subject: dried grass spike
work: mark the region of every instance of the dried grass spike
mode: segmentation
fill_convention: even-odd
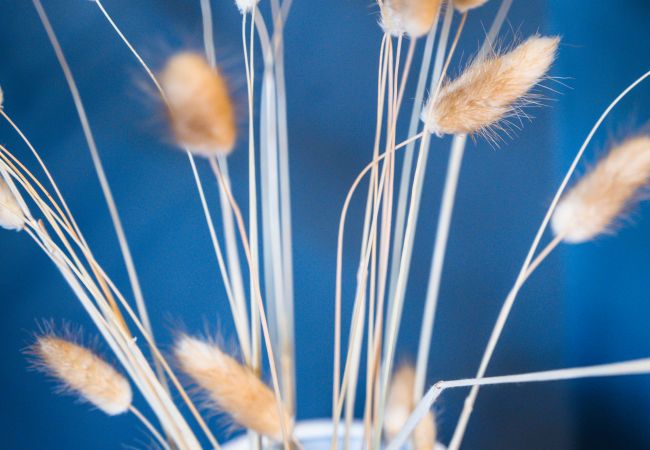
[[[393,440],[402,429],[413,410],[415,406],[413,397],[414,395],[415,373],[414,368],[410,365],[402,365],[395,373],[391,381],[385,412],[384,421],[384,435],[387,441]],[[436,424],[430,411],[418,424],[413,433],[413,442],[415,450],[433,450],[436,442]]]
[[[259,0],[236,0],[236,4],[241,13],[244,14],[252,11],[254,7],[258,4]]]
[[[441,88],[438,96],[429,99],[422,113],[422,118],[428,131],[437,135],[450,134],[458,134],[487,133],[490,127],[495,127],[499,121],[516,114],[519,108],[531,102],[525,98],[529,92],[546,74],[555,58],[559,41],[558,37],[547,37],[533,36],[509,52],[473,62],[461,75]]]
[[[0,86],[0,108],[2,108],[3,107],[4,95],[2,88]]]
[[[570,243],[581,243],[595,238],[599,235],[610,231],[616,221],[630,206],[650,181],[650,136],[637,136],[626,140],[616,146],[586,175],[571,189],[564,195],[558,204],[551,221],[552,229],[556,236],[561,236],[564,241]]]
[[[408,365],[403,365],[394,373],[390,383],[389,393],[386,405],[384,421],[384,434],[388,441],[392,440],[401,430],[412,411],[413,405],[413,394],[415,379],[415,372],[412,366]]]
[[[215,344],[187,336],[183,334],[175,344],[174,352],[182,371],[191,377],[195,383],[203,389],[217,405],[221,409],[228,414],[239,424],[258,433],[266,436],[276,441],[282,441],[282,430],[275,397],[273,391],[265,384],[249,369],[243,366],[233,358],[226,354]],[[284,422],[290,426],[291,422],[289,415],[285,412]]]
[[[132,391],[128,381],[112,366],[88,349],[72,342],[52,335],[40,336],[31,349],[38,359],[39,364],[44,370],[62,381],[65,387],[79,394],[82,398],[109,415],[118,415],[128,411],[132,401]]]
[[[25,224],[25,217],[13,193],[4,180],[0,176],[0,227],[10,230],[14,230],[19,231],[23,229]]]
[[[453,0],[453,5],[460,13],[464,13],[472,9],[474,9],[484,5],[489,0]]]
[[[441,5],[441,0],[385,0],[381,6],[381,24],[384,31],[396,37],[405,33],[414,38],[420,37],[427,33],[432,27],[438,11]]]
[[[234,108],[225,80],[218,69],[211,67],[202,55],[189,52],[182,52],[170,58],[160,75],[160,82],[170,104],[169,116],[175,137],[180,144],[189,148],[193,153],[208,157],[232,152],[236,139],[236,128]]]
[[[436,444],[437,430],[434,417],[431,411],[428,411],[418,424],[414,430],[412,437],[414,450],[434,450]]]

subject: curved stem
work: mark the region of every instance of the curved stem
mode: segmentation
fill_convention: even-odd
[[[276,400],[278,407],[278,411],[284,442],[285,450],[289,450],[290,433],[288,428],[289,424],[285,423],[284,406],[282,400],[276,362],[272,346],[265,312],[258,278],[254,276],[251,282],[254,287],[260,315],[260,320],[263,332],[265,344],[267,352]],[[251,252],[241,212],[232,194],[224,182],[222,175],[217,166],[217,178],[227,196],[235,215],[247,260],[250,266],[252,263]]]
[[[75,79],[56,35],[40,0],[33,0],[34,5],[56,55],[58,61],[62,69],[75,105],[93,163],[110,215],[117,237],[139,316],[145,328],[155,342],[153,330],[137,273],[126,235],[99,153],[81,97]],[[159,379],[164,388],[168,391],[167,381],[163,371],[157,360],[154,360],[156,371]]]
[[[245,362],[250,365],[251,356],[250,339],[248,333],[248,315],[238,252],[236,235],[234,229],[232,213],[224,193],[220,190],[219,195],[228,268],[227,274],[232,291],[232,296],[229,300],[237,335]],[[216,70],[217,62],[213,31],[211,0],[200,0],[204,48],[206,57],[211,67]],[[208,158],[211,166],[219,164],[226,182],[230,186],[230,180],[227,157],[221,155]]]
[[[379,447],[381,436],[380,431],[383,424],[385,406],[388,393],[389,383],[394,361],[395,351],[401,320],[411,262],[412,253],[420,207],[420,203],[429,148],[430,134],[420,141],[420,151],[415,170],[411,196],[404,235],[404,239],[396,285],[395,296],[390,299],[387,317],[386,331],[387,336],[383,354],[380,384],[381,388],[377,416],[377,430],[374,440],[374,446]],[[439,73],[435,73],[432,79],[432,86],[437,82],[438,89],[454,54],[458,41],[463,30],[467,15],[464,14],[459,24],[444,65]],[[439,43],[441,50],[437,55],[436,68],[440,66],[442,60],[451,23],[450,14],[448,9],[443,28],[443,35]],[[437,89],[434,95],[439,94]]]
[[[431,408],[435,402],[445,390],[453,388],[482,386],[487,385],[519,384],[524,383],[556,381],[602,377],[625,376],[650,374],[650,358],[622,362],[582,367],[526,373],[524,374],[454,380],[450,381],[441,381],[433,385],[411,414],[400,432],[387,446],[387,450],[397,450],[401,448],[421,419]]]
[[[506,299],[502,307],[483,355],[477,374],[477,379],[484,376],[510,312],[514,304],[517,295],[525,279],[528,268],[561,197],[581,158],[596,132],[612,110],[633,89],[650,76],[649,70],[623,90],[610,104],[601,115],[589,133],[576,155],[553,199],[549,208],[538,230],[510,294]],[[448,450],[458,450],[462,441],[478,392],[479,386],[474,386],[466,400]]]
[[[171,450],[168,444],[156,429],[146,417],[134,406],[130,404],[129,410],[147,429],[161,446],[164,450]]]
[[[451,221],[457,184],[467,136],[463,135],[457,135],[453,138],[451,155],[449,160],[445,184],[436,233],[432,263],[428,285],[417,356],[414,395],[413,401],[417,402],[422,395],[424,388],[431,340],[440,289],[441,278],[447,244],[449,229]],[[487,35],[476,58],[478,60],[483,59],[492,48],[494,41],[499,33],[512,4],[512,0],[503,0]]]

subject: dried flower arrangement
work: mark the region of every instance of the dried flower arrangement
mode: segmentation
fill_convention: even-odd
[[[650,358],[596,366],[485,378],[486,371],[521,286],[560,243],[583,243],[608,232],[650,182],[650,137],[641,133],[614,146],[594,168],[565,193],[568,183],[598,128],[621,99],[650,75],[648,71],[623,91],[602,114],[577,153],[544,218],[512,288],[503,305],[475,378],[438,382],[425,392],[431,337],[459,173],[468,134],[497,144],[526,115],[525,108],[544,101],[535,88],[547,79],[560,42],[558,37],[533,36],[505,51],[495,51],[494,43],[513,1],[503,0],[479,53],[454,80],[447,73],[469,13],[487,0],[377,0],[384,34],[379,57],[376,128],[372,159],[350,187],[340,217],[336,269],[331,448],[349,447],[364,339],[367,359],[362,441],[367,448],[401,449],[410,437],[415,450],[432,450],[436,445],[437,427],[430,408],[445,389],[471,387],[448,449],[459,450],[480,386],[650,373]],[[216,343],[180,333],[172,350],[176,366],[210,398],[209,407],[226,413],[249,432],[250,449],[278,445],[286,449],[303,446],[296,431],[293,317],[293,273],[283,32],[292,0],[270,0],[273,27],[269,30],[256,0],[235,0],[242,15],[242,41],[248,97],[248,224],[232,192],[227,157],[235,148],[237,130],[232,95],[215,59],[210,0],[201,0],[205,54],[184,52],[173,55],[156,75],[131,44],[99,0],[94,0],[96,7],[144,69],[163,100],[173,135],[189,160],[233,318],[242,362],[227,353]],[[38,366],[108,416],[131,412],[146,428],[159,446],[166,449],[201,449],[200,441],[188,419],[195,421],[213,449],[222,448],[156,341],[131,253],[75,79],[40,0],[32,0],[65,75],[116,232],[132,290],[133,306],[99,265],[42,158],[3,107],[4,96],[0,89],[0,113],[29,148],[48,181],[43,183],[10,151],[0,144],[0,226],[30,236],[61,273],[119,363],[119,370],[66,334],[60,336],[51,330],[37,337],[30,351]],[[415,366],[393,367],[412,254],[426,164],[431,138],[453,134]],[[352,196],[366,177],[369,181],[347,352],[342,349],[342,265],[346,219]],[[417,42],[426,36],[407,138],[398,140],[397,125]],[[219,186],[225,253],[219,241],[196,158],[206,159]],[[254,121],[255,43],[260,44],[263,63],[259,125]],[[152,421],[133,405],[133,384],[156,418]],[[396,199],[396,159],[401,149],[405,152]],[[177,393],[193,417],[184,417],[174,399]],[[262,380],[264,354],[268,360],[271,385]],[[550,224],[554,238],[538,251]],[[405,36],[410,39],[406,56],[401,55]],[[451,34],[454,17],[459,15],[455,36]],[[137,343],[138,336],[145,340],[148,350]],[[240,245],[247,265],[240,262]]]

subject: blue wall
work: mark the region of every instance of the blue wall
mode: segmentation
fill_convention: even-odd
[[[564,306],[568,326],[566,333],[567,364],[579,365],[642,357],[650,353],[649,331],[644,319],[650,314],[649,278],[650,208],[642,203],[628,218],[614,237],[607,237],[590,244],[564,248],[563,252]],[[630,0],[616,3],[594,2],[587,9],[561,1],[551,1],[553,31],[564,35],[565,50],[558,66],[560,72],[574,78],[568,81],[572,89],[557,106],[557,137],[562,146],[556,153],[560,169],[564,171],[596,119],[616,95],[647,70],[650,51],[650,37],[647,32],[647,24],[650,19],[650,6],[643,0]],[[582,448],[620,448],[623,441],[626,448],[642,449],[650,446],[650,431],[647,426],[650,409],[650,380],[646,377],[633,377],[624,381],[604,380],[571,384],[571,410],[576,419],[575,434]],[[647,85],[642,85],[616,109],[598,134],[586,157],[586,162],[593,162],[609,142],[647,125],[650,90]],[[577,13],[581,20],[574,20]]]
[[[473,375],[498,311],[568,162],[597,116],[615,94],[646,68],[648,8],[642,0],[623,2],[615,9],[607,2],[592,2],[588,10],[565,2],[515,1],[509,21],[519,35],[558,33],[565,37],[553,75],[571,78],[547,108],[532,111],[537,118],[498,150],[481,141],[469,144],[459,188],[432,350],[431,381]],[[320,2],[296,1],[285,33],[294,223],[299,418],[323,417],[330,413],[335,245],[340,209],[350,183],[370,158],[373,135],[377,56],[381,37],[375,9],[366,1],[333,0]],[[180,327],[192,331],[215,330],[233,342],[232,324],[186,157],[171,146],[162,114],[142,71],[90,2],[45,1],[47,9],[77,78],[125,226],[159,339],[167,350],[173,331]],[[489,372],[501,374],[648,356],[647,287],[650,210],[646,207],[637,215],[637,227],[628,227],[617,237],[562,251],[549,259],[521,293]],[[139,446],[148,439],[139,425],[129,417],[108,418],[68,397],[55,396],[41,375],[30,371],[20,349],[29,343],[36,319],[51,318],[81,324],[93,333],[84,312],[51,265],[23,234],[0,234],[0,298],[3,322],[0,425],[5,449],[114,449],[124,443]],[[5,92],[5,109],[21,125],[49,165],[96,255],[124,292],[130,291],[110,223],[65,82],[30,2],[4,2],[0,7],[0,84]],[[630,379],[491,388],[481,394],[467,435],[466,448],[497,449],[543,448],[612,449],[618,439],[629,449],[649,448],[650,438],[642,421],[648,417],[647,381]],[[178,49],[201,49],[199,2],[106,0],[106,7],[154,69]],[[433,143],[399,348],[403,359],[414,356],[449,142],[445,140]],[[242,130],[246,120],[239,14],[229,0],[215,3],[217,52],[239,99]],[[643,124],[649,91],[644,85],[625,103],[596,139],[594,150],[623,125]],[[494,0],[470,17],[461,44],[462,62],[475,51],[499,4]],[[449,439],[465,393],[446,394],[438,408],[442,439]],[[246,199],[246,141],[242,138],[231,162],[235,196]],[[346,277],[344,317],[350,316],[356,246],[349,237],[344,270]],[[0,124],[0,141],[31,163],[30,157],[6,124]],[[350,216],[354,236],[361,223],[361,201]],[[216,185],[209,183],[211,204],[217,209]],[[225,422],[216,418],[210,422],[218,430]],[[509,43],[514,32],[506,31],[502,38]]]

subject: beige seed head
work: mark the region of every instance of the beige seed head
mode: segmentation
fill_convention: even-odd
[[[516,113],[519,107],[526,104],[526,95],[546,74],[555,58],[559,41],[558,37],[547,37],[533,36],[509,52],[473,62],[459,77],[443,86],[436,98],[430,98],[424,108],[422,118],[428,131],[437,135],[486,132],[504,118]]]
[[[223,352],[216,344],[183,335],[176,342],[174,352],[182,371],[191,377],[194,382],[204,390],[217,405],[221,409],[232,417],[234,421],[243,426],[276,441],[282,441],[282,430],[275,397],[273,391],[265,384],[249,369],[243,366],[234,359]],[[285,411],[284,421],[290,429],[292,421]]]
[[[236,4],[241,13],[244,14],[252,11],[252,9],[256,6],[259,1],[260,0],[236,0]]]
[[[0,86],[0,108],[4,107],[3,106],[4,96],[2,88]]]
[[[24,228],[25,222],[25,218],[21,209],[14,195],[4,180],[0,176],[0,227],[10,230],[14,230],[19,231]]]
[[[630,206],[650,181],[650,136],[637,136],[626,140],[612,149],[594,168],[571,188],[561,199],[552,217],[551,225],[556,236],[561,236],[566,243],[581,243],[595,238],[599,235],[610,231],[616,221]]]
[[[235,145],[236,137],[236,128],[234,108],[225,80],[217,69],[211,67],[202,55],[189,52],[184,52],[175,55],[168,61],[159,78],[170,105],[169,116],[175,137],[180,144],[187,147],[194,153],[207,157],[230,153]]]
[[[441,4],[441,0],[385,0],[381,6],[381,24],[384,31],[396,37],[405,33],[414,38],[420,37],[427,33],[432,27]]]
[[[453,0],[453,5],[460,13],[464,13],[468,11],[479,7],[485,4],[489,0]]]
[[[32,349],[46,371],[62,381],[67,388],[77,393],[84,399],[109,415],[117,415],[128,411],[132,401],[132,392],[128,381],[108,363],[86,348],[69,341],[53,336],[43,336],[38,338]]]
[[[414,401],[414,397],[415,371],[411,365],[403,365],[395,372],[391,381],[385,412],[384,421],[384,435],[387,441],[393,440],[402,429],[413,410],[415,406]],[[433,450],[435,446],[437,432],[433,414],[429,411],[421,420],[414,430],[412,435],[414,448],[416,450]]]

